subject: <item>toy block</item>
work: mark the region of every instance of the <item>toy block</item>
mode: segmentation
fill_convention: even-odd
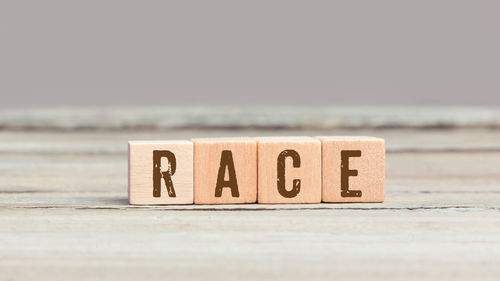
[[[317,137],[322,143],[322,202],[383,202],[385,195],[384,187],[385,177],[385,143],[383,139],[371,137],[343,137],[322,136]]]
[[[256,141],[250,138],[205,138],[203,139],[193,139],[195,156],[194,171],[194,200],[195,204],[226,204],[249,203],[255,203],[257,198],[257,148]]]
[[[316,139],[308,137],[263,137],[257,138],[258,152],[258,203],[321,203],[321,142]]]
[[[181,204],[193,204],[193,143],[190,141],[129,141],[129,200],[130,204],[138,205]]]

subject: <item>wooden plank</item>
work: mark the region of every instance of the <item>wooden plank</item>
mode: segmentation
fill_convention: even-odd
[[[385,138],[387,153],[457,151],[500,151],[500,130],[479,129],[469,130],[462,129],[458,130],[372,130],[368,129],[358,130],[347,130],[343,129],[329,130],[287,130],[283,131],[249,130],[240,131],[226,130],[207,130],[177,130],[155,131],[122,131],[112,132],[108,131],[102,132],[97,131],[75,132],[24,132],[0,131],[0,153],[42,153],[101,154],[106,153],[127,154],[127,141],[132,140],[153,140],[188,139],[202,137],[221,137],[291,135],[315,136],[320,135],[356,135],[361,136],[365,135]]]
[[[159,130],[177,128],[213,128],[236,129],[258,128],[263,129],[288,129],[297,128],[302,129],[313,128],[320,129],[349,128],[480,128],[500,128],[500,109],[489,107],[421,107],[369,107],[365,106],[347,107],[225,107],[209,106],[211,107],[116,107],[78,108],[39,108],[3,110],[0,114],[0,128],[7,130],[128,130]]]
[[[350,280],[357,278],[376,280],[417,280],[428,279],[451,280],[497,280],[500,273],[500,217],[497,210],[464,210],[460,209],[436,210],[302,210],[246,212],[224,211],[218,212],[152,211],[141,209],[113,210],[33,209],[3,209],[0,215],[0,247],[2,279],[11,280],[27,279],[46,280],[96,280],[106,278],[133,280],[146,277],[151,280],[164,280],[165,276],[177,280],[194,280],[200,278],[214,280],[232,280],[237,276],[238,280],[323,280],[335,273],[335,280]]]
[[[91,154],[87,155],[59,154],[5,154],[0,160],[0,170],[2,174],[0,185],[0,206],[46,206],[106,207],[121,208],[127,204],[127,156],[119,154]],[[351,205],[334,204],[334,208],[360,208],[391,207],[412,208],[450,206],[492,208],[498,208],[500,203],[499,192],[500,173],[497,172],[500,165],[500,153],[400,153],[387,155],[386,201],[383,205],[371,204]]]

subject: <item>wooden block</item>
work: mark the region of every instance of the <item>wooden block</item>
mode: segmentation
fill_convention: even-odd
[[[321,144],[319,140],[308,137],[264,137],[257,138],[258,148],[258,203],[321,203]]]
[[[193,143],[190,141],[129,141],[129,200],[130,204],[144,205],[153,204],[193,204]]]
[[[322,136],[317,138],[321,140],[322,144],[322,173],[323,177],[322,198],[322,202],[383,202],[385,195],[384,187],[385,183],[385,143],[383,139],[371,137],[334,137]]]
[[[203,139],[193,139],[194,145],[195,160],[194,169],[194,200],[195,204],[225,204],[248,203],[255,203],[257,196],[257,150],[256,141],[250,138],[207,138]]]

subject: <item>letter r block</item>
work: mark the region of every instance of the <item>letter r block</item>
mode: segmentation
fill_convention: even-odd
[[[371,137],[349,137],[322,136],[316,137],[322,141],[322,202],[383,202],[385,194],[384,188],[385,182],[385,143],[383,139]]]
[[[183,204],[193,204],[193,143],[190,141],[129,141],[129,203],[135,205]]]
[[[194,145],[195,160],[194,169],[194,200],[195,204],[224,204],[255,203],[257,199],[257,148],[256,141],[250,138],[243,138],[205,138],[193,139]]]
[[[257,138],[258,146],[258,203],[321,203],[321,144],[319,140],[308,137],[263,137]]]

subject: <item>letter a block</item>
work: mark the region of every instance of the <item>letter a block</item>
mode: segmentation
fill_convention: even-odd
[[[129,141],[129,200],[130,204],[139,205],[180,204],[193,204],[193,143],[190,141]]]
[[[308,137],[264,137],[257,138],[258,146],[258,203],[321,203],[321,144],[319,140]]]
[[[323,176],[322,199],[323,202],[383,202],[385,194],[384,188],[385,176],[385,143],[383,139],[371,137],[331,137],[316,137],[322,141],[322,172]]]
[[[248,203],[255,203],[257,198],[257,148],[255,140],[248,138],[206,138],[204,139],[193,139],[195,155],[194,176],[194,200],[195,204],[225,204]]]

